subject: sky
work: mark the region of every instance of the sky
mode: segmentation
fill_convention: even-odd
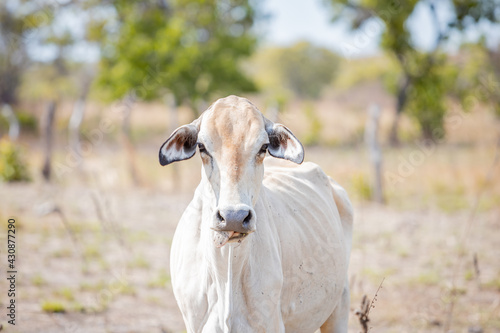
[[[330,13],[328,8],[323,4],[323,0],[268,0],[262,2],[264,13],[269,14],[270,18],[263,23],[264,37],[264,44],[271,45],[275,44],[285,46],[301,40],[308,40],[319,46],[324,46],[337,52],[342,53],[342,49],[346,49],[353,40],[353,34],[349,32],[348,26],[342,22],[332,23],[330,19]],[[376,54],[378,50],[379,33],[376,33],[358,42],[356,49],[357,56]]]
[[[348,58],[364,57],[374,55],[380,52],[378,45],[383,28],[382,22],[374,20],[368,23],[359,32],[350,32],[345,22],[330,23],[331,11],[325,4],[326,0],[267,0],[262,2],[264,13],[272,16],[263,25],[265,45],[275,44],[285,46],[300,40],[308,40],[319,46],[324,46]],[[422,50],[429,50],[433,48],[436,36],[436,31],[428,6],[419,3],[409,20],[408,27],[413,37],[415,46]],[[500,28],[487,25],[480,25],[479,29],[469,29],[464,36],[466,40],[476,41],[481,32],[486,32],[488,45],[495,48],[500,42]],[[446,1],[436,1],[436,11],[440,21],[445,22],[451,10]],[[457,52],[462,37],[457,34],[452,34],[445,48],[451,52]]]
[[[319,46],[329,48],[345,58],[357,58],[375,55],[381,52],[378,44],[384,28],[383,22],[374,19],[365,24],[360,31],[350,32],[346,21],[332,23],[330,19],[331,15],[330,8],[325,4],[327,0],[264,0],[259,2],[264,13],[269,15],[269,19],[261,21],[256,28],[260,35],[264,37],[263,45],[277,45],[286,46],[302,40],[307,40]],[[415,46],[419,49],[426,51],[432,49],[436,38],[436,28],[433,24],[428,6],[420,2],[407,23]],[[482,32],[486,32],[489,47],[498,47],[500,40],[500,26],[493,27],[483,24],[477,29],[468,29],[464,36],[466,40],[476,41]],[[72,50],[72,56],[78,61],[97,61],[99,57],[99,50],[82,44]],[[446,22],[451,10],[445,1],[435,1],[438,17],[441,22]],[[444,48],[453,53],[457,51],[463,37],[458,34],[453,34]],[[36,53],[35,58],[49,59],[54,56],[54,51],[46,47],[34,47],[32,53]],[[77,26],[78,18],[69,16],[65,21]]]

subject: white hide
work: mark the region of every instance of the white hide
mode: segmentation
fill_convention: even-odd
[[[240,243],[229,243],[221,248],[214,246],[212,231],[208,226],[213,215],[213,196],[207,178],[203,177],[192,200],[181,219],[173,240],[171,254],[171,274],[174,293],[189,332],[215,333],[220,332],[314,332],[323,325],[322,332],[347,332],[347,321],[349,306],[347,271],[351,245],[352,219],[352,207],[345,191],[328,177],[318,166],[312,163],[297,165],[287,161],[267,157],[264,161],[264,180],[254,208],[256,213],[256,231],[248,236]]]

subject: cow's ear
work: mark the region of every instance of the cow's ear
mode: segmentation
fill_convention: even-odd
[[[283,125],[272,122],[266,119],[266,132],[268,133],[269,141],[268,151],[271,156],[288,160],[298,164],[302,163],[304,159],[304,148],[300,142],[293,134],[290,130]]]
[[[193,123],[179,127],[173,133],[161,147],[159,153],[159,161],[162,166],[168,165],[173,162],[185,160],[190,158],[195,155],[197,144],[197,140],[199,129],[199,122],[197,118]]]

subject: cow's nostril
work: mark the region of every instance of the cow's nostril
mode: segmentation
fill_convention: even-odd
[[[220,222],[224,221],[224,219],[220,213],[220,211],[217,211],[216,216],[216,217]]]
[[[250,221],[252,217],[252,215],[251,211],[248,211],[248,215],[245,218],[243,222],[243,225],[247,225]]]

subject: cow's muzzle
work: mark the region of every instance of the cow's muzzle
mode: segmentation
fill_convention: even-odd
[[[255,213],[253,209],[245,205],[238,205],[240,206],[220,209],[217,209],[214,216],[214,221],[212,229],[214,230],[216,234],[214,240],[217,246],[220,247],[224,245],[228,242],[238,241],[244,238],[249,234],[255,231]]]
[[[215,224],[213,229],[217,231],[233,231],[239,233],[249,233],[254,231],[254,224],[252,223],[254,218],[254,213],[250,207],[238,207],[239,209],[228,208],[217,210],[215,214]]]

